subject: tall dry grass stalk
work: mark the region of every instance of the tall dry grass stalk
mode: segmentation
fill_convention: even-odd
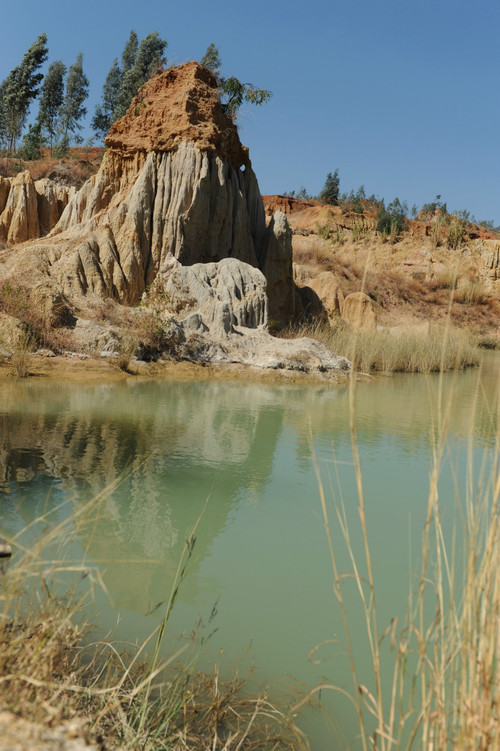
[[[18,338],[13,349],[12,356],[10,362],[16,376],[22,378],[27,378],[29,375],[29,370],[32,356],[34,349],[34,343],[32,337],[24,331]]]
[[[450,520],[442,520],[438,482],[443,461],[448,451],[447,426],[454,407],[453,393],[444,393],[441,380],[435,425],[426,517],[422,536],[420,573],[416,572],[409,591],[405,618],[381,625],[377,608],[378,593],[391,583],[375,581],[366,508],[364,485],[356,435],[355,408],[356,381],[353,376],[350,387],[350,427],[362,547],[362,553],[356,553],[351,542],[355,531],[349,525],[341,491],[338,498],[328,499],[319,466],[315,461],[322,510],[331,559],[334,588],[344,625],[346,647],[352,673],[352,692],[349,697],[357,713],[360,743],[363,750],[393,751],[397,749],[487,751],[500,747],[500,415],[491,415],[497,426],[490,450],[484,452],[479,473],[475,463],[472,435],[469,441],[467,476],[465,483],[455,476],[458,527],[450,529]],[[354,584],[361,604],[371,663],[369,667],[370,679],[361,683],[351,632],[354,626],[345,596],[345,588]],[[340,549],[348,551],[349,571],[340,569]],[[322,685],[319,689],[346,692],[333,685]]]
[[[401,326],[394,329],[379,329],[375,331],[357,331],[339,319],[338,324],[322,320],[293,325],[281,331],[279,335],[286,338],[293,338],[305,336],[319,340],[335,353],[349,358],[355,370],[363,372],[377,371],[386,372],[426,373],[459,368],[477,364],[478,355],[471,336],[465,332],[447,325],[425,325],[420,328],[413,326]]]
[[[93,589],[104,586],[97,567],[78,557],[71,559],[71,544],[82,531],[82,525],[96,525],[103,501],[112,493],[124,478],[119,478],[89,503],[78,508],[59,524],[53,520],[65,509],[60,507],[35,519],[26,530],[7,540],[13,548],[12,563],[0,567],[0,706],[40,725],[54,727],[68,721],[79,727],[81,736],[92,742],[105,737],[107,747],[148,751],[216,751],[240,751],[244,748],[264,749],[275,748],[292,749],[307,748],[307,742],[297,727],[263,695],[246,696],[241,678],[221,681],[216,665],[212,676],[195,671],[196,649],[187,641],[167,655],[162,645],[172,610],[193,561],[197,523],[187,538],[172,586],[163,618],[148,639],[140,647],[120,644],[108,639],[90,642],[91,626],[85,617]],[[22,542],[25,535],[42,524],[45,532],[34,544]],[[68,576],[73,584],[68,591]]]

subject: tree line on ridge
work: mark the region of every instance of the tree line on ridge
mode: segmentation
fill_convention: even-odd
[[[48,58],[47,35],[43,32],[28,49],[20,62],[0,84],[0,147],[9,157],[14,154],[26,160],[39,159],[42,147],[49,146],[51,155],[65,156],[71,144],[82,143],[82,121],[87,113],[85,103],[89,94],[89,81],[83,70],[83,56],[81,52],[69,69],[61,59],[50,63],[44,75],[40,70]],[[136,32],[132,30],[119,59],[115,58],[103,85],[101,100],[95,109],[91,124],[95,137],[102,141],[112,124],[123,116],[140,87],[149,79],[166,69],[167,61],[165,54],[167,43],[156,30],[139,41]],[[212,42],[199,62],[212,71],[216,79],[220,100],[227,114],[234,118],[242,102],[259,105],[271,99],[271,92],[240,81],[234,76],[226,78],[221,74],[221,62],[218,49]],[[34,101],[38,100],[38,112],[26,132],[26,125]]]

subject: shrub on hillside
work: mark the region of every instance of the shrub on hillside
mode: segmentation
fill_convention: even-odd
[[[406,229],[408,209],[406,202],[402,202],[396,197],[393,201],[386,206],[384,200],[381,201],[379,207],[376,218],[376,230],[383,235],[390,236],[394,238],[398,236]]]
[[[340,182],[338,169],[336,169],[334,173],[328,173],[324,186],[319,196],[318,197],[330,205],[338,205],[339,199],[339,192]]]

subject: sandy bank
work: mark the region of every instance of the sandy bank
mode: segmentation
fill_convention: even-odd
[[[127,379],[160,379],[180,381],[218,380],[239,381],[253,381],[273,383],[346,385],[349,381],[349,374],[343,371],[313,372],[302,372],[294,370],[260,368],[236,363],[201,363],[186,361],[162,360],[149,363],[133,359],[127,372],[120,369],[113,358],[97,358],[63,355],[49,357],[33,353],[30,359],[28,378],[81,383],[123,381]],[[8,378],[17,378],[12,363],[6,360],[0,363],[0,380]],[[357,374],[356,379],[367,379],[371,377]]]

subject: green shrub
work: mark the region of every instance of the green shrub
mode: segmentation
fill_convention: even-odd
[[[384,200],[381,201],[379,207],[376,217],[376,229],[381,235],[389,236],[393,239],[397,238],[407,227],[407,219],[408,207],[406,202],[402,202],[396,197],[386,208]]]
[[[319,196],[318,197],[330,205],[338,205],[339,199],[339,185],[340,187],[339,172],[337,168],[334,173],[328,173],[324,186]]]
[[[67,135],[62,137],[61,141],[55,146],[54,151],[54,156],[59,159],[63,158],[69,155],[70,147],[69,137]]]
[[[41,128],[39,124],[29,125],[29,132],[25,135],[21,146],[17,153],[18,157],[24,160],[29,161],[37,160],[41,158],[41,149],[45,144],[43,137],[41,133]]]
[[[433,202],[425,203],[422,207],[422,211],[424,214],[434,216],[438,209],[444,217],[447,213],[447,206],[446,202],[441,202],[441,195],[437,194]]]

